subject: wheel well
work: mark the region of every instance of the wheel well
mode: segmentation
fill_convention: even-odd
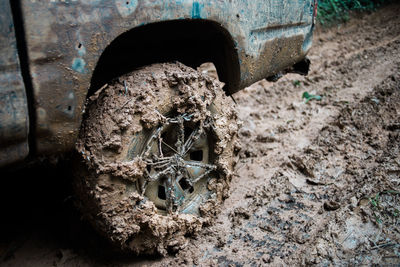
[[[219,79],[226,84],[224,88],[227,94],[234,92],[239,84],[239,64],[237,52],[235,48],[234,42],[229,32],[216,22],[205,20],[173,20],[175,21],[161,22],[140,26],[122,34],[115,39],[110,44],[103,52],[97,64],[92,77],[89,91],[89,95],[93,94],[100,87],[112,79],[129,72],[136,68],[154,63],[158,63],[178,61],[190,67],[195,68],[206,62],[213,62],[218,72]]]

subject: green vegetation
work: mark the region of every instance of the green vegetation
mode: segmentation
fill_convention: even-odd
[[[374,216],[377,223],[380,224],[384,223],[391,224],[398,226],[400,222],[400,206],[399,208],[400,200],[400,192],[392,190],[389,190],[377,193],[374,197],[369,197],[369,201],[373,216]]]
[[[314,95],[307,92],[305,92],[302,94],[302,98],[305,99],[305,103],[309,103],[307,102],[313,99],[320,101],[322,98],[322,96],[318,95]]]
[[[390,1],[391,0],[318,0],[318,14],[317,18],[319,22],[323,25],[328,25],[335,22],[348,20],[350,11],[369,11],[374,10],[381,5]]]
[[[298,80],[296,80],[292,82],[295,87],[297,87],[301,85],[300,81]]]

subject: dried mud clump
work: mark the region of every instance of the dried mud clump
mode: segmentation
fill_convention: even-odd
[[[77,166],[75,187],[80,200],[78,204],[89,221],[104,235],[121,248],[136,253],[158,253],[165,256],[168,252],[175,252],[186,245],[188,236],[198,233],[204,223],[209,223],[218,206],[228,193],[228,188],[232,175],[238,127],[236,122],[237,117],[230,100],[224,94],[219,81],[204,75],[179,63],[173,64],[166,63],[151,65],[120,77],[102,88],[89,100],[76,149],[80,155]],[[213,136],[215,160],[219,177],[210,180],[207,187],[212,196],[200,206],[200,216],[186,214],[172,213],[162,216],[153,203],[141,194],[135,183],[146,171],[146,162],[140,157],[127,160],[133,138],[140,138],[145,131],[150,131],[167,120],[167,114],[172,112],[178,114],[190,114],[193,121],[201,125],[211,124],[210,128]]]

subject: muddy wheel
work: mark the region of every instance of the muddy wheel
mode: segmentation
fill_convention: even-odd
[[[233,109],[233,104],[223,93],[220,82],[183,65],[178,63],[151,65],[120,77],[98,91],[89,101],[77,145],[77,149],[80,156],[75,165],[75,184],[80,206],[85,216],[102,234],[123,249],[139,253],[165,253],[175,251],[186,244],[186,237],[199,231],[204,224],[210,222],[222,200],[226,197],[234,163],[235,146],[237,130],[236,114]]]

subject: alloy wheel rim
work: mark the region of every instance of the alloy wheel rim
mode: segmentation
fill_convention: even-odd
[[[199,204],[205,201],[208,197],[207,183],[215,174],[217,166],[213,164],[213,156],[212,139],[210,135],[211,122],[209,120],[194,122],[192,114],[183,114],[177,116],[166,118],[163,123],[151,131],[143,143],[141,151],[138,155],[146,164],[145,172],[142,178],[137,183],[138,191],[147,198],[153,202],[161,214],[184,213],[199,213],[198,208]]]

